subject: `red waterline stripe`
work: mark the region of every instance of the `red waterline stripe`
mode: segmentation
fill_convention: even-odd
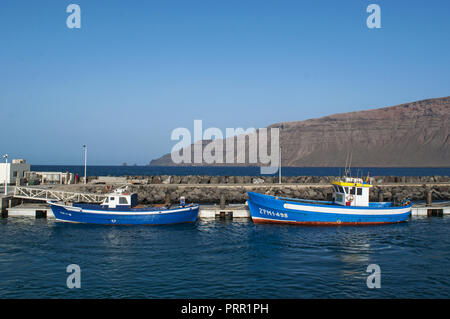
[[[306,222],[290,221],[274,220],[266,219],[252,218],[254,223],[263,224],[284,224],[299,225],[322,226],[328,226],[351,225],[359,226],[368,225],[373,225],[392,224],[404,222],[407,221],[389,222],[339,222],[341,223],[335,222]]]

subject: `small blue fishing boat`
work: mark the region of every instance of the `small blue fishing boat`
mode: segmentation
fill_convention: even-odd
[[[363,225],[397,223],[406,221],[410,215],[411,211],[411,203],[408,199],[397,205],[391,202],[369,202],[369,189],[373,186],[368,179],[365,181],[361,178],[344,177],[332,182],[334,192],[333,201],[320,201],[301,199],[279,197],[261,194],[252,192],[248,192],[249,199],[248,204],[252,219],[256,223],[279,223],[294,224],[317,225]]]
[[[185,205],[183,197],[180,204],[175,206],[165,206],[159,207],[138,205],[137,193],[129,193],[122,189],[119,189],[114,192],[109,194],[101,204],[92,204],[78,203],[66,204],[49,201],[48,203],[51,208],[56,219],[60,221],[80,223],[115,225],[157,225],[183,223],[195,222],[198,216],[199,210],[199,205],[195,204]]]

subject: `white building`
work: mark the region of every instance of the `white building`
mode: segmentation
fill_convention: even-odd
[[[13,159],[11,163],[10,162],[6,163],[0,163],[0,184],[4,184],[5,180],[5,176],[6,174],[6,179],[8,184],[12,184],[16,183],[16,179],[18,178],[22,178],[25,176],[25,172],[29,172],[30,170],[30,164],[27,164],[25,160],[23,159]]]

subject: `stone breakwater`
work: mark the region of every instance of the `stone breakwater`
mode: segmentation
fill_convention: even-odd
[[[329,199],[333,191],[329,183],[334,177],[319,177],[309,176],[283,177],[283,183],[279,184],[276,177],[223,176],[156,176],[138,177],[134,176],[126,180],[131,184],[128,190],[138,193],[140,203],[146,204],[151,203],[163,203],[169,199],[173,203],[178,202],[180,197],[184,196],[188,202],[193,202],[207,204],[219,203],[222,196],[227,203],[244,203],[248,198],[246,193],[250,191],[279,196],[323,200]],[[374,178],[374,186],[371,190],[370,195],[371,201],[400,201],[407,197],[415,201],[425,201],[430,191],[433,200],[450,200],[450,177],[440,176],[418,177],[406,177],[380,176]],[[87,185],[57,185],[54,189],[95,193],[106,193],[120,183],[100,183],[94,184],[92,179]]]
[[[159,175],[155,176],[127,176],[115,178],[137,184],[223,184],[270,184],[279,183],[278,176],[219,176],[197,175],[178,176],[176,175]],[[375,183],[450,183],[450,176],[375,176],[373,178]],[[311,183],[328,184],[333,180],[337,178],[336,176],[282,176],[282,183],[291,184],[306,184]],[[106,179],[110,178],[114,180],[114,177],[89,177],[88,179],[93,182],[102,178]]]

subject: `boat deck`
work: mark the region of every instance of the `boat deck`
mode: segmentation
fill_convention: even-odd
[[[186,206],[174,205],[169,206],[165,205],[139,205],[131,207],[127,206],[121,206],[114,208],[110,208],[106,205],[94,204],[78,203],[74,203],[70,206],[77,207],[82,209],[97,210],[101,210],[106,212],[111,211],[111,212],[120,211],[140,212],[149,211],[157,211],[189,207],[194,206],[194,204],[184,205]]]
[[[287,203],[299,203],[317,205],[323,205],[339,207],[346,207],[348,206],[339,205],[332,201],[311,200],[305,199],[301,199],[289,198],[285,197],[271,196],[275,199],[281,200]],[[400,207],[400,205],[395,205],[394,206],[392,202],[370,202],[368,207],[371,208],[381,208],[396,207]],[[350,206],[353,207],[357,207],[359,206]],[[361,206],[359,207],[364,207],[365,206]]]

